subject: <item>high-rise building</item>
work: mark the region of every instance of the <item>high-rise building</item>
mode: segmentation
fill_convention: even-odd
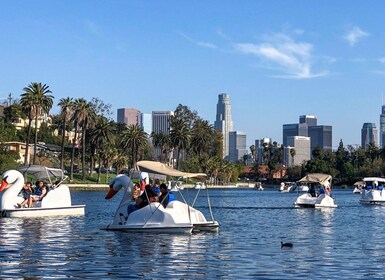
[[[299,117],[299,123],[305,123],[309,126],[316,126],[317,124],[317,117],[313,115],[303,115]]]
[[[264,153],[264,149],[265,145],[269,145],[272,144],[272,139],[270,138],[261,138],[263,139],[259,139],[255,140],[255,161],[259,164],[264,164],[264,156],[263,158]]]
[[[316,126],[309,126],[308,129],[308,135],[311,139],[311,151],[312,151],[317,147],[319,147],[325,151],[327,151],[331,152],[332,150],[332,126],[326,125],[318,125]]]
[[[383,105],[382,108],[380,118],[380,147],[378,148],[383,148],[385,145],[385,105]]]
[[[307,137],[308,135],[308,124],[306,123],[301,123],[297,124],[284,124],[283,127],[283,146],[287,146],[287,138],[293,136],[303,136]]]
[[[299,136],[310,137],[311,145],[311,152],[318,146],[325,151],[332,151],[332,126],[324,125],[317,125],[317,117],[313,115],[303,115],[299,117],[299,124],[283,124],[283,145],[284,147],[288,146],[288,137]]]
[[[361,131],[361,144],[362,148],[366,148],[368,147],[370,143],[374,143],[378,148],[378,132],[375,123],[364,123],[362,128]]]
[[[214,128],[219,131],[222,132],[223,136],[223,156],[224,158],[228,158],[229,154],[229,132],[234,130],[233,129],[233,123],[231,113],[231,109],[230,98],[229,94],[228,94],[222,93],[224,94],[219,94],[219,98],[217,106],[216,119],[214,123]]]
[[[152,114],[152,132],[157,133],[162,132],[167,135],[171,134],[170,133],[171,116],[173,116],[175,112],[169,111],[153,111]],[[159,159],[161,154],[161,152],[159,148],[158,147],[154,149],[154,157],[155,159]]]
[[[289,166],[300,165],[305,161],[307,161],[311,159],[311,150],[310,145],[311,141],[310,137],[298,136],[292,136],[288,137],[288,144],[284,149],[284,162],[286,166]],[[290,150],[292,149],[296,150],[295,151],[295,155],[291,156]]]
[[[140,118],[140,122],[141,126],[146,133],[150,136],[152,131],[152,115],[147,113],[141,113]]]
[[[228,160],[231,162],[243,161],[243,156],[248,154],[248,152],[246,142],[246,134],[242,132],[236,131],[232,131],[230,132],[229,133],[229,153]]]
[[[136,109],[132,108],[128,109],[129,108],[122,108],[117,110],[117,122],[120,123],[124,123],[128,126],[129,125],[140,125],[140,111]]]

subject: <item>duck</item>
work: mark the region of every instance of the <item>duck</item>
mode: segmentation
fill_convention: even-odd
[[[293,244],[288,242],[289,243],[283,243],[281,240],[281,248],[292,248],[293,246]]]

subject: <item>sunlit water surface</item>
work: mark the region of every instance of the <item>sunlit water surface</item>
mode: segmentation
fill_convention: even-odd
[[[281,193],[275,190],[257,191],[253,189],[209,189],[214,218],[220,222],[219,233],[200,233],[189,235],[149,234],[139,234],[105,231],[98,229],[109,223],[120,200],[119,196],[110,201],[104,201],[105,192],[72,192],[73,204],[86,204],[86,215],[82,217],[67,217],[16,219],[0,218],[0,278],[35,278],[119,279],[123,278],[168,279],[332,279],[385,279],[385,207],[373,206],[363,206],[358,203],[359,195],[353,195],[351,190],[338,190],[334,192],[338,206],[336,209],[296,209],[292,207],[297,194]],[[202,198],[196,202],[196,207],[209,216],[207,201]],[[196,190],[186,189],[182,193],[189,202],[193,201]],[[281,241],[294,243],[293,249],[281,249],[280,245]]]

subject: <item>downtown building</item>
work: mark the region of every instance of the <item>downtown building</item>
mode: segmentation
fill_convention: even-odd
[[[371,143],[375,144],[376,147],[378,147],[378,132],[375,123],[364,123],[362,128],[361,131],[361,147],[365,149],[366,148],[368,148]]]
[[[218,99],[216,115],[216,119],[214,123],[214,127],[216,130],[221,132],[223,136],[223,157],[224,159],[228,159],[229,155],[229,132],[233,131],[233,123],[232,119],[231,110],[230,98],[229,94],[221,93],[223,94],[219,94]]]
[[[153,111],[152,114],[152,132],[157,133],[163,132],[166,135],[170,135],[171,125],[171,118],[174,114],[174,112],[172,111]],[[161,155],[161,151],[157,146],[155,149],[154,147],[154,152],[153,156],[155,160],[159,160]],[[170,158],[170,155],[167,155],[168,158]]]
[[[291,167],[297,165],[302,165],[302,163],[307,161],[311,159],[311,152],[310,145],[311,141],[310,137],[300,136],[289,136],[287,142],[287,146],[284,146],[284,151],[283,155],[284,157],[283,162],[284,160],[285,165]],[[293,149],[295,150],[295,154],[293,157],[291,154],[291,150]]]
[[[133,125],[140,125],[141,123],[141,116],[140,118],[141,113],[139,110],[132,108],[122,108],[117,110],[117,122],[126,124],[126,126]]]
[[[385,145],[385,105],[383,105],[381,109],[380,122],[380,144],[379,148],[382,149]]]
[[[295,149],[297,154],[297,149],[301,151],[301,156],[295,156],[294,164],[301,163],[305,160],[310,160],[313,151],[318,147],[325,151],[332,152],[332,126],[328,125],[318,125],[316,116],[312,115],[303,115],[299,117],[299,123],[293,124],[283,124],[283,146],[291,149]],[[309,138],[310,142],[309,148],[309,152],[304,152],[305,149],[307,149],[307,145],[304,144],[307,140],[300,138],[296,139],[295,136],[300,136],[304,137]],[[286,158],[285,165],[290,167],[293,162],[288,156],[283,156]]]
[[[246,134],[242,132],[236,131],[233,131],[229,132],[229,154],[228,159],[230,162],[234,162],[243,161],[243,156],[248,154],[247,146],[246,141]]]

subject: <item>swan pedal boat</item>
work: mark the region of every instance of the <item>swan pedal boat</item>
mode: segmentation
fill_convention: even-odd
[[[132,200],[133,184],[131,178],[121,173],[110,181],[110,189],[105,199],[111,199],[120,189],[126,189],[117,210],[111,223],[101,229],[130,232],[177,233],[188,234],[192,232],[207,231],[218,231],[219,224],[216,220],[207,221],[204,215],[198,210],[188,205],[187,203],[176,200],[170,201],[165,209],[160,202],[153,202],[142,208],[134,211],[128,214],[128,209],[129,205],[134,204]],[[188,173],[175,170],[159,162],[145,161],[140,161],[136,163],[137,169],[141,171],[141,179],[149,178],[148,172],[152,173],[185,178],[206,178],[207,175],[202,173]]]
[[[68,186],[62,183],[66,178],[62,169],[50,168],[39,165],[29,165],[17,168],[17,170],[9,170],[4,172],[0,189],[0,209],[1,217],[17,218],[26,217],[39,217],[65,215],[85,215],[85,205],[72,205],[70,191]],[[41,201],[34,202],[31,208],[17,208],[17,204],[23,202],[24,198],[18,194],[22,189],[25,182],[23,174],[28,174],[40,180],[47,182],[52,185],[51,178],[60,178],[61,180],[54,188],[50,189]]]
[[[307,175],[297,182],[303,184],[309,184],[313,185],[314,189],[314,194],[308,193],[303,194],[298,197],[294,204],[296,208],[336,208],[337,206],[334,201],[334,198],[329,195],[331,191],[331,184],[332,176],[327,174],[317,173],[313,173]],[[315,186],[324,192],[317,195],[315,192]]]
[[[385,182],[385,178],[375,177],[367,177],[363,179],[365,186],[362,190],[361,193],[360,203],[365,204],[375,205],[378,204],[384,205],[385,203],[385,188],[384,190]]]

